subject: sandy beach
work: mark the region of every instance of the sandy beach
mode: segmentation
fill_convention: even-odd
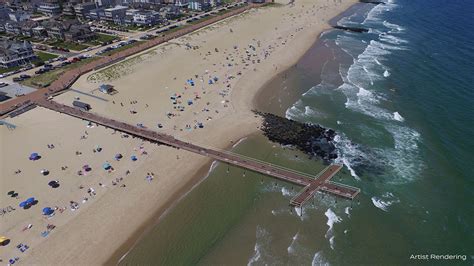
[[[0,208],[10,209],[0,217],[0,233],[13,241],[0,249],[1,264],[7,264],[10,258],[18,257],[21,264],[53,265],[94,265],[114,262],[135,242],[149,224],[155,222],[162,213],[203,177],[211,162],[208,158],[187,152],[142,141],[106,128],[91,126],[86,122],[39,107],[7,121],[18,126],[13,131],[0,126],[1,159]],[[260,122],[251,111],[254,107],[254,97],[262,86],[278,73],[292,66],[314,42],[319,34],[328,27],[327,21],[357,1],[315,1],[303,0],[290,5],[283,2],[249,11],[149,50],[104,69],[83,76],[72,86],[73,90],[55,97],[55,101],[69,105],[76,99],[89,103],[94,113],[173,135],[177,138],[206,146],[223,149],[233,145],[240,139],[257,131]],[[100,84],[111,84],[118,93],[112,95],[103,94],[98,89]],[[30,197],[35,197],[35,204],[25,210],[18,205]],[[55,212],[51,215],[42,215],[44,207],[51,207]],[[17,247],[20,243],[29,247],[23,253]],[[28,159],[33,152],[42,157],[35,160]],[[59,187],[55,188],[47,184],[51,181],[58,181]],[[16,198],[7,194],[10,190],[18,193]]]

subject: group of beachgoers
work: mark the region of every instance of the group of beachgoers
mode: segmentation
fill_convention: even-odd
[[[72,212],[76,212],[81,206],[90,200],[96,198],[101,191],[97,190],[97,187],[90,183],[89,179],[90,175],[101,176],[101,179],[107,179],[98,183],[98,187],[103,190],[108,188],[107,183],[117,187],[126,188],[125,177],[131,174],[131,169],[126,169],[123,175],[117,175],[109,160],[106,160],[101,169],[92,169],[92,166],[86,163],[81,169],[76,172],[77,177],[83,178],[84,184],[80,184],[77,189],[85,192],[80,200],[71,199],[67,201],[68,203],[63,206],[59,204],[55,206],[43,208],[42,217],[47,224],[46,229],[40,233],[41,237],[47,237],[56,226],[50,222],[57,214],[61,215],[68,209]],[[130,159],[132,164],[139,160],[139,156],[146,156],[148,153],[142,141],[138,146],[134,147]],[[20,202],[20,207],[26,210],[33,211],[38,210],[31,207],[39,203],[38,199],[31,197]],[[48,155],[47,153],[41,154],[35,152],[30,155],[29,160],[36,161],[40,164]],[[89,150],[99,161],[104,149],[99,144]],[[69,167],[64,165],[60,167],[62,179],[69,178],[75,173],[65,172]],[[26,243],[18,243],[17,248],[20,253],[26,252],[31,247]],[[49,181],[48,185],[52,188],[58,189],[60,185],[60,179]],[[144,179],[150,184],[155,178],[154,172],[148,172]],[[113,159],[117,165],[124,160],[124,156],[118,152]],[[21,201],[22,196],[18,192],[11,190],[8,195]],[[44,176],[55,174],[54,170],[42,169],[39,173]],[[15,211],[15,207],[10,206],[2,209],[2,215]],[[9,265],[17,263],[20,259],[21,254],[8,260]],[[81,139],[86,140],[90,133],[86,129],[82,134]],[[23,228],[22,232],[26,232],[33,227],[32,222]],[[55,148],[55,144],[47,144],[47,147],[52,153]],[[19,176],[24,171],[17,169],[13,172]],[[83,156],[83,151],[76,151],[75,154],[79,157]],[[87,127],[91,132],[92,124],[88,122]],[[113,131],[112,135],[116,134]]]

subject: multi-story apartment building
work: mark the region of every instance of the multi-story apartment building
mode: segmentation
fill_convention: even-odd
[[[61,9],[60,5],[56,2],[44,2],[40,4],[37,10],[39,12],[45,14],[43,15],[51,16],[55,16],[60,14],[61,13]]]
[[[33,51],[32,47],[30,43],[26,41],[22,41],[0,40],[0,67],[7,68],[26,64],[31,62],[36,56]]]

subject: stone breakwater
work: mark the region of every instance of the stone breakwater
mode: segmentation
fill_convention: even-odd
[[[333,142],[336,135],[334,130],[321,127],[320,125],[308,123],[303,123],[282,117],[269,113],[254,111],[254,113],[262,117],[263,121],[262,125],[260,128],[265,136],[271,141],[284,145],[288,145],[293,146],[307,154],[311,157],[316,157],[328,161],[337,158],[337,154],[335,146]]]

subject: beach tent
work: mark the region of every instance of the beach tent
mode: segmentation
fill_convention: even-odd
[[[136,156],[134,155],[132,155],[131,158],[132,161],[134,161],[138,160]]]
[[[212,79],[209,79],[208,84],[213,84],[214,83]]]
[[[192,105],[193,103],[193,101],[192,100],[188,100],[187,103],[188,105]]]
[[[103,164],[103,168],[104,170],[108,170],[112,167],[111,166],[110,164],[106,162],[106,163]]]
[[[29,158],[29,160],[37,160],[41,158],[41,157],[38,153],[34,152],[33,154],[32,152]]]
[[[45,207],[44,209],[43,207],[43,214],[46,215],[50,215],[54,213],[54,210],[49,207]]]
[[[27,205],[29,204],[25,201],[22,202],[21,203],[20,202],[19,207],[23,208]]]

